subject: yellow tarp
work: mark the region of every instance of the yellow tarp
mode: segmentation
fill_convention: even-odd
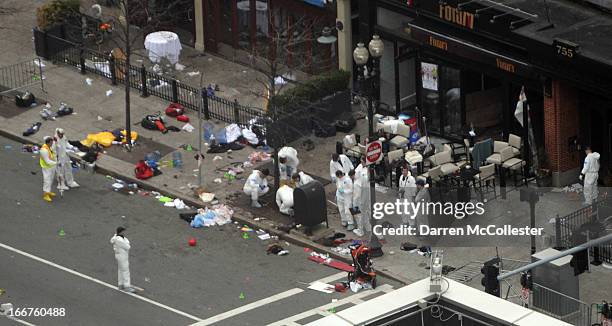
[[[94,134],[88,134],[86,139],[81,141],[82,144],[90,148],[94,143],[97,143],[104,147],[110,147],[115,139],[115,136],[110,132],[101,132]],[[138,137],[137,132],[131,131],[131,138],[134,142]],[[124,136],[126,135],[126,131],[122,129],[122,135]]]

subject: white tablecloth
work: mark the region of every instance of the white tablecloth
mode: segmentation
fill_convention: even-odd
[[[166,57],[170,62],[172,64],[177,64],[182,47],[178,35],[175,33],[167,31],[159,31],[147,35],[144,43],[145,47],[148,51],[150,60],[155,63],[159,62],[162,57]]]

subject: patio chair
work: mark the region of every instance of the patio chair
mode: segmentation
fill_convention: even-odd
[[[409,143],[410,131],[410,127],[404,124],[399,124],[398,123],[396,132],[394,137],[390,140],[390,143],[391,149],[403,149],[407,147]]]
[[[483,200],[485,191],[482,189],[487,190],[491,186],[496,198],[496,193],[495,164],[489,164],[479,167],[480,173],[475,176],[474,186],[478,185],[478,191],[481,195],[481,200]]]
[[[428,180],[434,182],[439,182],[443,176],[440,165],[432,168],[428,171],[416,177],[417,180],[423,180],[427,182]]]
[[[508,145],[512,147],[513,153],[515,157],[521,155],[521,137],[518,136],[513,134],[509,134],[508,141]]]
[[[356,137],[355,134],[348,134],[350,135],[346,135],[343,139],[343,147],[347,156],[350,156],[359,157],[365,153],[365,145],[358,144],[356,141]],[[363,151],[362,149],[363,146]]]
[[[452,157],[452,150],[445,150],[435,154],[428,158],[428,161],[432,163],[432,168],[440,166],[441,171],[442,175],[446,176],[451,174],[460,169],[460,167],[453,162]]]
[[[490,164],[500,165],[506,160],[502,160],[501,156],[501,152],[505,149],[508,148],[510,151],[511,157],[514,156],[512,149],[510,148],[509,147],[508,143],[501,141],[495,141],[493,147],[493,154],[486,158],[486,162]]]
[[[527,183],[526,176],[524,172],[524,167],[526,166],[526,162],[520,158],[512,157],[503,162],[502,166],[505,170],[510,171],[513,176],[515,186],[517,183],[516,175],[520,173],[522,177],[523,181],[523,182],[526,186]]]

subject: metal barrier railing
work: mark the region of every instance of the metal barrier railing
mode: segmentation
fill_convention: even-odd
[[[576,326],[591,326],[591,305],[571,297],[564,294],[534,283],[530,296],[530,308]]]
[[[520,284],[519,278],[511,278],[509,279],[504,279],[500,285],[502,286],[502,298],[506,300],[522,306],[526,308],[529,308],[576,326],[591,326],[592,315],[591,305],[562,293],[543,286],[534,282],[531,290],[523,288]]]
[[[166,77],[147,70],[144,66],[139,67],[129,64],[125,61],[84,47],[78,44],[50,35],[40,36],[40,32],[38,37],[46,37],[46,43],[50,48],[63,47],[60,51],[53,52],[52,60],[57,63],[62,63],[80,69],[82,73],[90,72],[108,79],[114,84],[124,83],[126,75],[129,74],[129,83],[131,87],[140,91],[144,97],[151,95],[168,101],[181,104],[191,110],[202,110],[206,119],[212,118],[229,123],[236,123],[240,125],[246,125],[253,119],[266,116],[266,112],[261,109],[241,105],[237,100],[232,101],[218,96],[209,96],[201,90],[192,86],[184,84],[175,79]]]
[[[42,62],[40,58],[34,58],[29,60],[6,66],[0,67],[0,94],[17,90],[37,84],[41,84],[41,88],[44,92],[44,77],[42,67]]]

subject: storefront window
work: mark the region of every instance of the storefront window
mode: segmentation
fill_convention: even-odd
[[[461,138],[463,122],[462,119],[461,96],[461,71],[455,68],[428,62],[421,62],[421,69],[422,93],[423,112],[427,118],[429,130],[440,135],[445,136]]]
[[[425,62],[421,62],[421,66],[422,100],[422,108],[424,116],[427,118],[427,124],[429,131],[437,133],[441,132],[440,122],[441,118],[439,106],[439,84],[438,65],[436,64]]]

